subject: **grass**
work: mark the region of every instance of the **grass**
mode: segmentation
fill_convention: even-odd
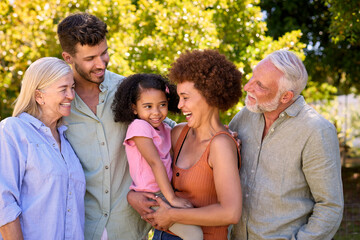
[[[153,230],[150,230],[149,234],[148,235],[148,240],[151,240],[152,239],[154,234]]]
[[[337,240],[360,240],[360,159],[357,159],[352,167],[346,167],[342,168],[342,174],[344,194],[344,201],[345,205],[344,209],[343,220],[337,233],[334,239]]]

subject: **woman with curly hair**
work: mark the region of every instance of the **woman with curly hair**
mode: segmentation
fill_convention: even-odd
[[[237,223],[241,215],[242,198],[239,174],[240,160],[240,154],[235,140],[220,121],[219,111],[228,109],[239,101],[241,94],[241,74],[233,64],[215,50],[194,51],[182,53],[170,70],[169,79],[177,85],[177,92],[180,98],[178,107],[186,117],[187,123],[177,125],[172,131],[172,148],[174,152],[173,165],[173,175],[172,182],[176,196],[187,199],[193,204],[194,208],[172,208],[159,198],[155,198],[161,207],[155,212],[142,216],[154,225],[157,229],[166,230],[175,223],[201,225],[205,240],[222,240],[227,239],[228,225]],[[156,230],[153,239],[181,239],[169,233]]]

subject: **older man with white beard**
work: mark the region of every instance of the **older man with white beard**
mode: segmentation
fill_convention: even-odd
[[[331,239],[336,232],[342,219],[343,207],[343,198],[339,144],[334,126],[308,105],[300,94],[306,85],[308,76],[302,61],[294,54],[285,50],[281,50],[271,53],[254,68],[252,79],[243,87],[247,93],[246,106],[234,117],[229,126],[231,130],[237,132],[242,142],[241,154],[242,158],[242,167],[240,172],[243,194],[243,212],[241,220],[232,230],[232,238],[241,240],[250,239],[295,239],[293,240]]]

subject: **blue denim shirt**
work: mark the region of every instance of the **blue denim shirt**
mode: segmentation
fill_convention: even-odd
[[[241,220],[232,230],[232,239],[244,240],[249,239],[259,240],[264,239],[291,239],[306,240],[319,239],[323,240],[332,238],[341,222],[343,209],[343,197],[339,145],[335,128],[330,122],[326,120],[305,102],[301,95],[294,103],[281,113],[279,117],[272,125],[267,135],[262,139],[265,123],[263,114],[250,112],[245,106],[233,119],[229,125],[231,130],[236,131],[242,142],[241,153],[242,159],[241,176],[243,196],[243,208]]]
[[[61,141],[61,151],[52,135],[50,128],[46,127],[40,120],[26,113],[22,113],[17,117],[11,117],[3,120],[0,124],[0,227],[19,217],[24,239],[78,239],[84,239],[84,222],[85,214],[84,210],[85,178],[81,165],[70,145],[63,133],[66,127],[61,125],[58,130]]]

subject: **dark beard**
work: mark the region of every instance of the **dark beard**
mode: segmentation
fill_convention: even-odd
[[[90,76],[90,75],[86,73],[75,63],[74,65],[75,69],[80,76],[85,80],[92,83],[99,85],[104,81],[105,74],[98,80],[100,81],[93,81]]]

